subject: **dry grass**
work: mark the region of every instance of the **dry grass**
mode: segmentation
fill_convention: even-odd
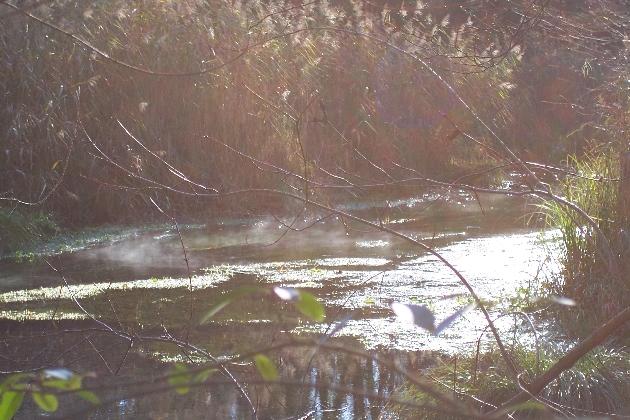
[[[365,177],[387,179],[356,152],[391,172],[395,161],[428,174],[439,175],[453,166],[453,156],[483,161],[485,154],[477,146],[457,139],[451,122],[474,133],[471,115],[418,63],[367,39],[342,32],[313,30],[280,37],[274,36],[305,25],[334,26],[370,32],[369,17],[361,10],[326,9],[319,4],[270,17],[252,25],[269,13],[259,2],[241,6],[219,0],[183,3],[158,1],[89,3],[82,7],[60,0],[33,13],[81,37],[115,58],[149,70],[168,72],[186,72],[231,61],[247,44],[252,47],[242,58],[213,72],[193,77],[158,77],[134,72],[111,63],[70,42],[65,36],[18,15],[7,21],[0,30],[0,89],[6,93],[0,113],[0,124],[9,141],[1,159],[0,191],[34,201],[62,176],[60,170],[72,145],[73,150],[65,180],[46,205],[66,222],[77,223],[119,221],[145,214],[148,194],[164,196],[178,212],[203,211],[209,206],[154,190],[138,189],[141,185],[102,159],[86,139],[78,120],[103,151],[134,173],[186,190],[191,189],[127,137],[118,124],[118,119],[149,147],[195,181],[222,189],[257,187],[287,188],[274,173],[264,172],[212,140],[217,140],[258,158],[302,174],[304,157],[308,161],[309,175],[325,182],[336,182],[316,167],[341,174],[339,169]],[[475,74],[444,73],[478,111],[492,116],[510,94],[499,82],[511,81],[519,56],[517,51],[483,72]],[[429,35],[433,29],[450,22],[435,21],[429,26],[424,22],[423,48],[429,53],[455,52],[455,48],[479,49],[460,34],[460,46]],[[438,56],[429,63],[452,70],[465,70],[464,59],[451,64]],[[412,45],[393,36],[391,41],[411,50]],[[339,16],[355,16],[346,24],[339,24]],[[463,18],[452,14],[450,25],[454,27]],[[253,202],[258,206],[275,206],[271,203]],[[231,212],[239,206],[228,205]]]

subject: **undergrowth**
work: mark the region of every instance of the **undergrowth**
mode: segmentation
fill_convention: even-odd
[[[50,215],[42,212],[26,213],[13,209],[0,208],[0,255],[10,252],[13,252],[25,246],[40,242],[58,233],[59,229],[56,223]]]
[[[554,201],[547,201],[540,206],[548,225],[560,229],[563,246],[561,259],[563,275],[546,284],[552,294],[569,297],[577,302],[577,307],[564,314],[565,325],[576,334],[583,335],[628,305],[628,286],[630,286],[630,266],[624,258],[624,249],[623,224],[618,213],[618,183],[606,180],[618,178],[619,174],[619,165],[618,154],[612,146],[600,146],[579,157],[573,156],[569,158],[569,163],[580,177],[569,176],[561,184],[562,193],[566,198],[580,207],[593,219],[610,243],[613,253],[618,259],[621,271],[619,278],[615,278],[610,273],[602,242],[592,227],[588,226],[585,220],[574,212]]]
[[[599,349],[580,360],[570,369],[564,372],[545,388],[538,401],[518,406],[514,418],[551,418],[560,413],[581,416],[587,416],[599,413],[627,413],[630,408],[626,396],[630,394],[630,354],[624,349]],[[432,379],[447,391],[453,392],[454,396],[487,412],[516,394],[521,390],[509,373],[499,351],[493,348],[478,354],[442,360],[422,375]],[[521,378],[525,383],[548,368],[562,355],[551,349],[543,350],[539,353],[525,346],[513,348],[512,354],[522,373]],[[401,391],[406,398],[411,398],[422,403],[432,403],[431,397],[410,386]],[[404,408],[397,407],[392,409],[403,417],[412,416],[419,419],[417,411],[407,413]],[[434,418],[435,412],[424,412],[421,418]]]

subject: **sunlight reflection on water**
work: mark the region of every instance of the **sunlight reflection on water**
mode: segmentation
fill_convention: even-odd
[[[9,291],[0,295],[0,302],[15,303],[47,301],[51,305],[58,300],[83,299],[105,294],[115,299],[118,294],[137,289],[142,290],[191,289],[198,291],[229,284],[234,275],[253,275],[265,282],[292,287],[313,289],[327,307],[343,310],[358,310],[363,312],[348,323],[338,334],[358,338],[368,348],[394,348],[404,350],[438,350],[444,352],[466,351],[476,339],[487,324],[480,311],[472,311],[460,319],[439,337],[435,337],[415,327],[396,322],[389,308],[392,302],[425,304],[434,312],[438,321],[470,302],[467,291],[456,276],[435,257],[428,254],[400,259],[396,255],[396,246],[388,241],[356,241],[356,248],[385,249],[390,257],[334,257],[254,263],[216,265],[192,277],[155,278],[107,283],[76,284]],[[444,235],[453,239],[460,236],[467,238],[436,249],[440,254],[453,263],[470,283],[482,300],[489,303],[493,316],[508,309],[512,298],[529,285],[537,286],[546,279],[558,275],[560,269],[557,261],[550,260],[548,256],[559,246],[556,231],[539,232],[521,231],[508,234],[468,237],[457,232]],[[4,319],[43,319],[54,316],[58,319],[80,319],[74,312],[60,313],[42,308],[25,308],[21,310],[13,308],[0,314]],[[309,325],[300,325],[294,332],[325,332],[327,325]],[[500,328],[509,328],[513,323],[508,317],[497,321]],[[254,322],[269,322],[261,317]],[[236,329],[241,322],[232,323]]]

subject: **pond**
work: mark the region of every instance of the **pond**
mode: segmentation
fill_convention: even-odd
[[[438,321],[471,302],[464,286],[437,258],[398,238],[332,217],[312,226],[313,217],[298,221],[289,232],[285,227],[293,221],[292,215],[283,218],[257,217],[236,220],[216,219],[204,225],[181,226],[188,267],[176,229],[139,230],[110,242],[31,261],[0,263],[0,365],[3,372],[57,366],[91,374],[87,380],[117,402],[95,409],[73,400],[62,405],[60,413],[68,415],[86,408],[89,418],[246,418],[252,414],[249,404],[231,382],[195,389],[183,396],[173,392],[142,395],[145,384],[129,387],[121,384],[156,378],[167,373],[175,361],[191,364],[203,360],[203,354],[167,342],[169,337],[190,342],[217,357],[244,353],[286,341],[288,337],[322,337],[343,319],[345,325],[326,342],[377,353],[412,371],[420,371],[438,357],[475,351],[478,341],[491,342],[481,311],[471,310],[438,336],[397,320],[389,306],[394,302],[424,304],[432,310]],[[461,271],[495,317],[531,297],[525,290],[559,274],[556,232],[531,228],[525,223],[533,209],[520,199],[488,194],[475,198],[460,194],[443,196],[425,195],[408,199],[354,203],[344,209],[373,220],[379,217],[390,227],[430,245]],[[284,379],[275,385],[254,385],[256,373],[248,361],[232,367],[232,372],[247,388],[261,418],[378,418],[389,410],[383,400],[404,385],[401,377],[371,360],[352,357],[342,352],[288,347],[271,354]],[[250,285],[295,287],[311,292],[326,306],[327,318],[322,324],[307,321],[290,305],[267,292],[248,294],[235,300],[201,326],[199,320],[229,293]],[[107,325],[132,336],[157,337],[161,340],[130,340],[104,331]],[[496,320],[501,331],[524,327],[508,316]],[[29,418],[42,414],[30,403],[25,405],[17,418]],[[344,386],[379,396],[380,401],[344,392]],[[518,334],[521,341],[533,340],[533,333]]]

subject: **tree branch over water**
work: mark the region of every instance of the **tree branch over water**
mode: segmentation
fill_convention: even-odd
[[[237,4],[220,1],[186,3],[158,2],[128,10],[123,2],[73,10],[56,1],[25,4],[0,0],[9,12],[0,16],[9,29],[0,29],[0,87],[6,87],[6,106],[0,107],[0,127],[9,139],[2,156],[1,198],[0,225],[13,221],[15,209],[45,210],[64,217],[68,226],[152,219],[146,208],[154,208],[172,224],[184,262],[170,269],[187,282],[187,307],[179,307],[186,321],[181,331],[166,324],[159,313],[161,331],[146,333],[139,317],[126,325],[107,296],[117,326],[77,296],[69,296],[70,303],[89,326],[23,337],[25,341],[58,337],[65,344],[61,354],[85,347],[89,352],[66,365],[91,357],[112,376],[118,376],[134,355],[156,359],[147,350],[152,345],[169,348],[194,367],[177,364],[171,373],[119,383],[94,383],[69,389],[49,389],[44,357],[32,358],[24,369],[16,366],[0,389],[3,402],[29,394],[44,411],[56,411],[56,396],[96,391],[111,392],[103,403],[82,409],[81,416],[98,406],[120,402],[116,386],[127,387],[130,399],[170,391],[185,395],[189,388],[235,387],[253,417],[264,416],[256,386],[269,390],[274,385],[340,393],[430,413],[464,417],[513,418],[531,398],[557,413],[572,410],[543,396],[549,385],[627,327],[630,315],[625,298],[628,292],[627,225],[605,200],[622,200],[626,176],[610,168],[610,157],[627,150],[627,100],[620,96],[628,73],[627,19],[619,2],[607,0],[594,8],[545,0],[485,3],[432,1],[394,6],[387,2],[292,2]],[[211,216],[264,214],[279,229],[265,245],[271,247],[322,224],[338,222],[341,234],[376,234],[408,244],[412,256],[426,255],[440,263],[466,292],[459,297],[467,301],[445,315],[415,301],[373,305],[376,314],[404,318],[436,336],[465,314],[472,302],[484,317],[473,372],[476,387],[482,340],[488,329],[499,352],[488,361],[503,376],[490,386],[491,401],[463,385],[467,372],[457,356],[445,363],[448,377],[436,378],[409,370],[380,352],[368,352],[337,343],[334,337],[355,315],[341,314],[319,339],[285,339],[287,328],[244,351],[222,350],[197,344],[195,270],[206,269],[190,262],[193,256],[212,247],[188,244],[184,222]],[[589,335],[548,364],[542,364],[544,337],[537,332],[537,317],[522,308],[493,308],[464,266],[433,242],[390,221],[392,195],[436,193],[417,213],[422,213],[452,194],[476,201],[485,217],[481,194],[534,199],[564,216],[564,283],[555,300],[589,310],[616,293]],[[306,379],[319,353],[336,354],[374,364],[404,381],[405,396]],[[273,288],[246,277],[244,289],[221,290],[200,323],[213,322],[215,315],[240,299],[247,303],[272,301],[311,321],[323,321],[326,308],[309,291],[282,283]],[[295,348],[309,361],[302,380],[280,379],[272,358]],[[536,375],[498,320],[515,315],[514,334],[533,334],[536,346]],[[348,205],[347,198],[385,201],[368,215]],[[395,255],[382,270],[398,269],[409,255]],[[64,287],[71,290],[61,266],[43,260],[61,279]],[[226,272],[202,287],[229,279],[234,287],[238,279]],[[52,375],[83,379],[79,374],[53,370]],[[121,353],[115,363],[106,357],[110,348]],[[359,290],[377,275],[347,287]],[[216,367],[226,379],[207,379]],[[601,277],[599,290],[591,284],[589,275]],[[521,317],[527,332],[518,332],[516,315]],[[204,326],[203,334],[212,334],[217,324]],[[81,338],[68,346],[63,337]],[[331,236],[322,241],[327,247],[336,239]],[[592,134],[591,126],[607,128]],[[99,348],[99,339],[112,341]],[[572,260],[580,264],[573,274]],[[161,308],[162,299],[150,302]]]

